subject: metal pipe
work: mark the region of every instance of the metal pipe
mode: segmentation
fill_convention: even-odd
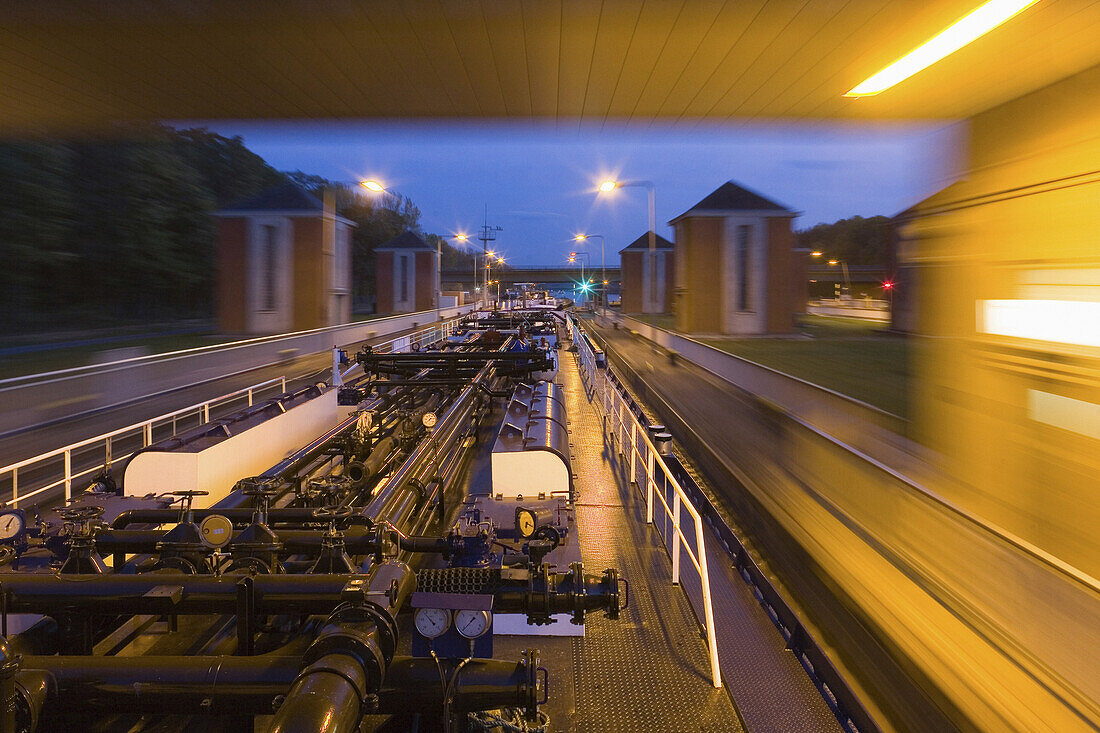
[[[87,575],[6,574],[0,585],[0,592],[10,593],[7,608],[8,613],[37,613],[45,615],[76,611],[109,614],[179,614],[196,615],[237,613],[237,576],[195,575],[157,572],[132,575],[117,574]],[[341,592],[354,580],[362,580],[363,575],[335,574],[331,575],[258,575],[254,577],[255,611],[258,615],[289,614],[323,614],[331,612],[341,601]]]
[[[269,729],[270,733],[351,733],[358,730],[360,721],[367,709],[363,703],[378,693],[396,648],[398,632],[395,618],[416,585],[415,575],[405,563],[388,561],[373,568],[368,591],[371,603],[350,600],[334,611],[304,656],[305,665],[276,713]]]
[[[154,553],[169,530],[119,530],[107,529],[98,531],[96,538],[96,548],[102,554],[122,552],[127,554]],[[325,530],[278,529],[275,534],[282,546],[282,554],[287,555],[299,552],[317,551],[322,547]],[[343,532],[344,543],[351,554],[361,554],[373,552],[377,549],[374,532],[361,525],[354,525]],[[233,550],[233,543],[242,534],[238,531],[228,545],[229,550]],[[321,521],[310,510],[312,522],[316,524]]]
[[[229,656],[151,656],[145,657],[25,656],[23,669],[15,675],[19,705],[33,726],[42,716],[52,721],[67,717],[86,719],[89,714],[119,713],[196,714],[219,716],[269,715],[300,674],[301,657],[281,653],[249,657]],[[461,712],[523,706],[530,696],[527,664],[476,658],[465,666],[453,693],[452,708]],[[416,710],[442,710],[443,694],[435,661],[422,658],[398,657],[393,659],[378,694],[377,714],[401,714]],[[351,702],[349,711],[358,707],[358,701]]]

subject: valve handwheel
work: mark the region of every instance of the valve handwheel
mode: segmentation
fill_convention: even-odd
[[[180,512],[180,522],[190,522],[191,505],[195,497],[209,495],[209,491],[201,490],[175,490],[164,493],[163,496],[178,497],[181,503]]]
[[[98,518],[103,515],[105,511],[104,507],[95,505],[88,505],[84,506],[72,506],[59,510],[59,514],[66,520],[75,523],[86,523]]]

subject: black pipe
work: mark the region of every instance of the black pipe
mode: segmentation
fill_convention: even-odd
[[[305,665],[273,719],[270,733],[351,733],[359,728],[361,717],[370,710],[363,703],[379,691],[397,645],[398,628],[394,617],[411,594],[416,583],[415,575],[406,564],[388,560],[373,568],[366,594],[361,600],[350,600],[332,613],[303,657]]]
[[[132,554],[157,552],[159,543],[163,541],[166,530],[116,530],[108,529],[99,531],[96,536],[96,547],[101,554],[120,553]],[[282,546],[283,554],[319,551],[323,543],[325,529],[304,530],[276,529],[275,534]],[[343,532],[345,545],[350,554],[366,554],[375,552],[377,548],[376,536],[372,530],[361,525],[350,527]],[[242,534],[238,531],[228,545],[228,549],[232,551],[233,543]],[[312,522],[320,523],[315,516]]]
[[[179,511],[175,509],[138,509],[121,512],[110,525],[110,529],[124,529],[132,524],[175,524],[179,519]],[[266,517],[268,525],[286,524],[319,523],[314,513],[314,508],[304,507],[282,507],[269,509]],[[238,525],[245,525],[251,522],[255,512],[253,508],[244,507],[236,508],[219,508],[212,507],[201,509],[192,509],[193,521],[200,522],[210,515],[221,515]]]
[[[271,715],[278,698],[287,692],[301,672],[301,657],[279,654],[252,656],[140,656],[136,657],[64,656],[27,656],[15,680],[21,708],[50,719],[112,713],[207,714],[216,716]],[[489,659],[473,659],[462,670],[451,705],[455,710],[470,711],[523,706],[529,695],[527,664]],[[426,658],[396,657],[390,663],[386,678],[378,692],[378,714],[399,714],[417,710],[442,710],[443,694],[435,661]]]
[[[156,572],[132,575],[119,574],[87,575],[6,574],[0,582],[0,592],[10,593],[7,609],[8,613],[36,613],[48,615],[78,611],[105,614],[175,614],[196,615],[236,613],[238,575],[214,576]],[[341,593],[353,581],[362,579],[362,575],[283,575],[259,575],[254,578],[255,612],[260,615],[291,614],[327,614],[341,602]]]

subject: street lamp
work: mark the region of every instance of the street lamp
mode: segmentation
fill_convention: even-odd
[[[610,193],[617,188],[632,187],[645,187],[648,192],[648,205],[649,225],[648,236],[650,259],[654,259],[656,254],[655,235],[655,186],[653,182],[644,180],[616,181],[608,178],[599,184],[599,191],[603,193]],[[655,295],[657,286],[655,281],[650,283],[650,293],[647,302],[651,303],[656,301]]]
[[[585,275],[584,263],[582,260],[581,265],[581,275],[582,293],[587,295],[589,282]],[[571,252],[569,258],[569,263],[575,263],[577,258],[582,256],[588,259],[590,265],[590,253],[586,251],[580,252]]]
[[[594,238],[599,238],[601,243],[601,279],[604,284],[602,295],[602,304],[603,314],[606,319],[607,313],[606,307],[607,291],[606,286],[608,282],[606,278],[605,247],[605,239],[603,234],[587,234],[581,233],[574,237],[575,240],[581,242]],[[614,183],[605,180],[605,183]]]
[[[831,266],[835,266],[839,264],[842,268],[845,285],[849,299],[851,296],[851,287],[848,266],[844,260],[832,259],[827,262]]]

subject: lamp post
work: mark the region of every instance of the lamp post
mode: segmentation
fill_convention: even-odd
[[[851,289],[849,273],[847,265],[844,260],[832,259],[827,262],[831,266],[841,265],[845,284],[845,288],[849,299],[851,298]]]
[[[648,192],[648,232],[649,254],[651,261],[655,256],[655,186],[653,182],[645,180],[616,181],[608,178],[599,184],[599,191],[603,193],[609,193],[617,188],[632,187],[645,187]],[[650,283],[650,291],[648,299],[644,299],[643,310],[645,309],[645,304],[655,302],[655,296],[657,284],[655,281]]]
[[[603,314],[606,320],[607,310],[606,304],[607,298],[607,287],[608,281],[606,277],[605,246],[605,239],[603,234],[586,234],[582,233],[575,236],[575,240],[581,242],[594,238],[599,238],[601,245],[601,280],[603,284],[601,302]]]
[[[587,296],[588,286],[588,280],[585,275],[584,263],[582,260],[581,265],[581,276],[582,294]],[[571,252],[569,258],[569,263],[574,263],[578,257],[582,256],[589,259],[589,265],[590,263],[590,253],[586,252]],[[587,297],[585,297],[585,302],[587,302]]]
[[[850,298],[851,292],[850,279],[848,267],[844,260],[837,258],[828,259],[828,266],[835,266],[840,265],[843,273],[844,283]],[[811,256],[815,258],[820,258],[824,256],[824,252],[817,250],[811,251]]]

